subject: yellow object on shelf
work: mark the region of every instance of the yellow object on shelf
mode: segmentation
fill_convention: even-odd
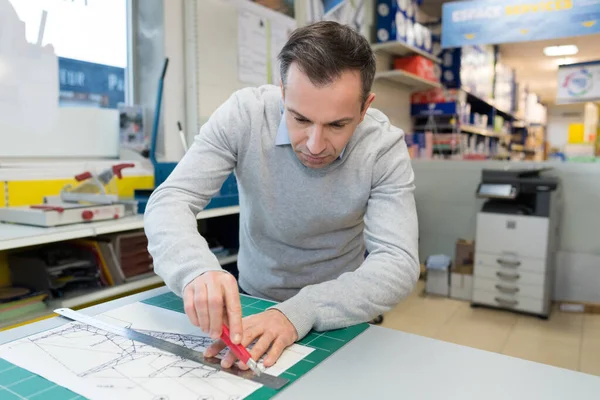
[[[581,123],[578,123],[574,124],[569,124],[568,131],[568,143],[571,144],[578,144],[585,143],[584,126],[585,125]]]
[[[42,203],[44,196],[54,196],[59,195],[61,189],[67,184],[76,184],[77,182],[73,179],[49,179],[47,180],[28,180],[8,181],[9,201],[9,206],[19,206]],[[126,176],[118,183],[118,194],[123,198],[128,198],[133,197],[134,189],[149,189],[154,187],[154,180],[153,176]]]

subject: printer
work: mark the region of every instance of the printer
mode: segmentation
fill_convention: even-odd
[[[560,213],[562,201],[559,178],[543,174],[552,168],[528,169],[483,170],[481,180],[476,192],[476,197],[486,200],[477,215],[472,306],[488,306],[532,314],[545,318],[549,316],[554,282],[556,250],[558,239]]]

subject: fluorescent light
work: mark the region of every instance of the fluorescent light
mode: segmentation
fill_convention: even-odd
[[[553,46],[545,47],[543,51],[546,56],[554,57],[555,56],[565,56],[574,55],[578,53],[578,47],[575,45],[563,45],[559,46]]]

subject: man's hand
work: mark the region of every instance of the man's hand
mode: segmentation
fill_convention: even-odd
[[[246,348],[257,339],[257,341],[249,351],[253,359],[257,361],[266,353],[268,354],[264,359],[264,367],[271,367],[279,358],[285,348],[291,345],[299,338],[295,328],[284,314],[275,309],[271,309],[261,313],[252,315],[243,319],[244,334],[241,344]],[[211,345],[205,352],[205,357],[214,357],[227,346],[220,340]],[[229,350],[220,364],[224,368],[230,368],[237,359],[235,355]],[[249,368],[243,363],[239,361],[238,366],[242,369]]]
[[[193,324],[210,335],[212,339],[219,339],[222,333],[222,327],[224,323],[229,327],[231,339],[234,344],[239,344],[242,339],[242,315],[238,287],[235,278],[229,273],[222,271],[208,271],[196,278],[184,288],[183,296],[185,313]]]

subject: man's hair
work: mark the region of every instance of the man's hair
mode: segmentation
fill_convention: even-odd
[[[363,106],[370,93],[376,69],[376,61],[372,50],[366,38],[348,26],[342,25],[336,22],[328,21],[321,21],[296,29],[291,35],[279,55],[281,79],[285,88],[289,68],[292,62],[296,62],[299,68],[315,86],[324,86],[331,83],[347,70],[354,70],[360,72],[362,87],[362,93],[361,97]]]

